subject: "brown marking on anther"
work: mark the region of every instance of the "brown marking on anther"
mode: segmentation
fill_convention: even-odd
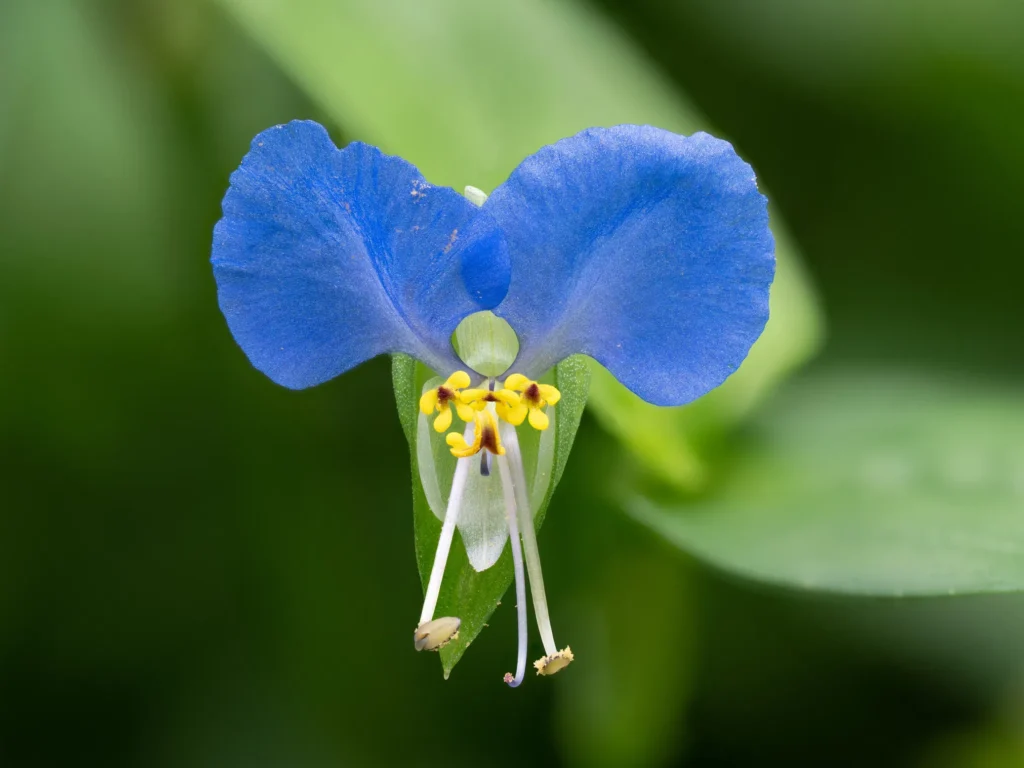
[[[497,433],[490,424],[483,427],[481,442],[481,447],[486,449],[494,454],[498,454]]]
[[[523,397],[530,403],[537,403],[540,399],[540,391],[537,383],[531,383],[523,393]]]
[[[439,386],[437,392],[439,406],[444,407],[453,399],[455,395],[453,391],[443,386]]]
[[[503,682],[507,684],[511,684],[515,679],[512,673],[505,673],[503,678]]]

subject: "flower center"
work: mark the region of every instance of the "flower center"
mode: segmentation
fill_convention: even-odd
[[[466,427],[448,432],[444,440],[457,460],[437,548],[414,641],[417,650],[439,650],[456,637],[462,620],[456,616],[434,617],[447,560],[460,517],[473,529],[486,517],[491,502],[470,489],[483,482],[501,497],[513,562],[519,643],[516,671],[505,676],[505,682],[514,688],[524,680],[527,664],[527,573],[537,621],[546,655],[533,664],[538,675],[552,675],[574,660],[570,648],[557,649],[551,627],[534,525],[534,516],[516,428],[528,419],[533,430],[548,430],[551,421],[545,410],[560,401],[561,393],[553,386],[534,381],[521,374],[510,374],[502,382],[489,377],[470,389],[471,375],[458,370],[439,386],[424,392],[419,405],[424,416],[438,411],[433,430],[444,433],[452,423],[452,404]],[[433,462],[428,432],[421,432],[418,440],[427,439],[426,460]],[[494,563],[477,566],[471,554],[472,567],[482,570]],[[429,500],[430,493],[426,479],[422,480]],[[476,454],[482,455],[479,462],[469,461]]]

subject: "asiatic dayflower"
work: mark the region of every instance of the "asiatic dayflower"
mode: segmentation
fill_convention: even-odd
[[[505,681],[518,686],[526,669],[526,570],[545,655],[534,664],[539,674],[554,674],[573,660],[572,651],[556,646],[548,612],[534,525],[538,502],[527,481],[517,429],[549,430],[561,393],[544,378],[562,360],[578,353],[594,358],[639,397],[660,406],[686,404],[716,387],[737,369],[766,324],[775,257],[766,204],[751,169],[726,142],[701,133],[686,137],[648,126],[593,128],[543,148],[523,161],[490,196],[468,186],[465,195],[427,183],[413,165],[357,141],[339,150],[316,122],[294,122],[259,133],[232,179],[214,235],[212,259],[221,308],[236,340],[254,365],[279,384],[295,389],[318,385],[381,353],[411,355],[438,375],[421,393],[419,438],[430,452],[431,432],[442,433],[456,465],[445,503],[442,490],[423,487],[443,525],[414,642],[416,650],[437,650],[458,634],[459,617],[433,617],[455,528],[460,528],[471,564],[480,571],[491,566],[509,541],[515,577],[519,643],[516,673]],[[485,365],[451,341],[460,323],[483,312],[508,322],[520,345],[514,359]],[[495,535],[495,508],[504,520]],[[450,432],[454,413],[464,425]]]

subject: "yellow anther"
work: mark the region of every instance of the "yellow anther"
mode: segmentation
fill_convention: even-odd
[[[521,397],[511,390],[507,389],[492,390],[480,388],[463,390],[459,398],[465,403],[480,411],[485,409],[488,403],[510,407],[518,406]]]
[[[547,429],[549,425],[549,418],[543,411],[538,408],[530,408],[528,419],[531,426],[532,427],[537,430],[542,431]]]
[[[521,374],[511,374],[504,382],[505,391],[511,391],[520,393],[519,401],[514,405],[497,406],[499,416],[517,427],[529,416],[529,425],[538,430],[546,430],[551,422],[543,409],[547,406],[553,406],[560,400],[561,394],[557,388],[531,380]]]
[[[472,443],[467,443],[463,435],[458,432],[451,432],[446,437],[446,441],[450,448],[452,455],[458,458],[466,458],[472,456],[485,449],[496,455],[504,455],[505,450],[501,442],[497,419],[492,410],[488,409],[482,411],[474,412],[474,434]]]
[[[421,397],[419,404],[420,409],[424,416],[436,411],[438,415],[433,424],[435,430],[439,433],[445,432],[451,425],[452,421],[451,405],[454,404],[460,418],[467,422],[472,420],[474,416],[473,410],[465,406],[460,399],[460,391],[470,385],[471,379],[465,371],[456,371],[441,385],[424,393]]]
[[[473,422],[475,418],[476,412],[472,406],[468,405],[460,400],[455,401],[455,407],[460,419],[468,423]]]
[[[517,425],[521,424],[527,411],[526,407],[522,405],[520,396],[515,392],[506,388],[494,391],[487,389],[465,389],[461,394],[463,401],[470,404],[475,410],[484,410],[489,403],[494,403],[496,412],[499,417],[508,422]],[[515,420],[520,410],[522,414],[517,421]]]

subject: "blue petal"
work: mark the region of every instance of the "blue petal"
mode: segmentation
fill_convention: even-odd
[[[659,405],[677,405],[691,401],[722,383],[741,363],[767,322],[769,287],[774,275],[774,241],[769,230],[766,199],[758,192],[753,171],[726,142],[701,133],[686,138],[654,127],[627,126],[591,129],[547,147],[526,159],[484,204],[504,230],[512,262],[512,283],[506,299],[496,310],[517,332],[521,349],[513,369],[535,377],[572,353],[584,353],[598,360],[639,397]]]
[[[492,219],[451,189],[428,185],[413,165],[357,142],[339,151],[321,125],[305,121],[274,127],[256,136],[223,201],[223,217],[215,227],[212,258],[220,305],[235,338],[254,365],[278,383],[296,389],[319,384],[380,353],[403,352],[411,355],[445,375],[461,366],[450,344],[451,334],[464,316],[499,304],[508,289],[509,264],[504,242]]]

